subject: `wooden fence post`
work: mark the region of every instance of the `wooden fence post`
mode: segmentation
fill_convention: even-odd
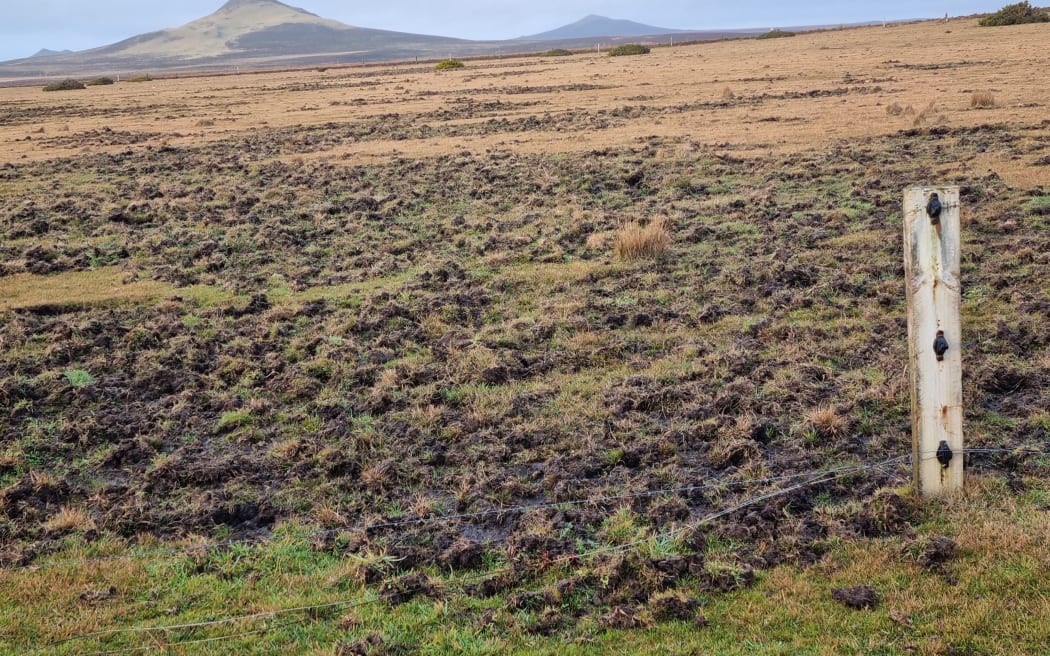
[[[906,190],[904,198],[904,244],[907,297],[913,434],[913,470],[916,489],[924,496],[945,494],[961,489],[963,482],[963,456],[961,362],[960,277],[960,208],[958,187],[917,187]]]

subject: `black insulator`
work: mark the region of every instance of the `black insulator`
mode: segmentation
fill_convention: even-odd
[[[953,456],[953,453],[947,442],[942,440],[936,452],[936,458],[943,468],[947,468]]]
[[[926,208],[927,214],[930,218],[932,224],[938,224],[942,210],[942,206],[937,193],[932,193]]]
[[[938,361],[943,361],[945,353],[949,350],[949,345],[945,337],[943,330],[938,330],[936,336],[933,346],[933,349],[936,355]]]

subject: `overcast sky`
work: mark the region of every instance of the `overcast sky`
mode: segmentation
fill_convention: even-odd
[[[961,15],[993,11],[1012,0],[737,0],[728,3],[711,0],[389,0],[362,2],[343,0],[289,0],[285,3],[356,26],[475,39],[505,39],[549,30],[593,14],[633,20],[666,28],[697,29],[833,24],[869,21]],[[0,0],[0,61],[28,56],[42,48],[80,50],[109,44],[134,35],[180,25],[217,10],[226,0],[176,0],[169,2],[147,0]]]

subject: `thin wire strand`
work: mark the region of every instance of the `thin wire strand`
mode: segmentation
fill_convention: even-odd
[[[163,644],[113,650],[90,652],[85,653],[80,656],[114,656],[118,654],[123,654],[166,649],[191,645],[198,645],[236,639],[255,635],[259,635],[284,628],[301,625],[303,620],[297,620],[254,630],[203,639],[181,641]]]
[[[132,627],[99,631],[84,634],[69,638],[54,644],[59,645],[70,641],[98,637],[104,637],[117,634],[185,630],[203,628],[225,624],[235,621],[245,621],[299,612],[323,610],[347,605],[347,601],[339,601],[325,604],[295,607],[291,608],[260,612],[228,618],[184,624],[147,627]]]
[[[779,482],[807,477],[811,480],[756,496],[708,515],[697,521],[675,529],[624,544],[595,549],[581,554],[571,554],[555,560],[550,565],[593,558],[600,555],[630,550],[656,540],[667,539],[698,528],[743,509],[799,490],[853,475],[870,472],[902,464],[911,456],[902,456],[867,466],[845,466],[830,470],[788,476],[725,482],[701,486],[692,486],[566,502],[561,502],[429,518],[418,518],[388,525],[404,525],[433,521],[444,521],[502,513],[652,496],[676,492],[691,491],[766,482]],[[56,643],[52,647],[78,640],[123,634],[198,629],[236,622],[276,617],[281,615],[340,607],[348,608],[383,602],[382,596],[368,600],[348,600],[234,616],[204,622],[152,627],[133,627],[96,632],[75,636]],[[284,624],[241,633],[198,640],[169,642],[163,645],[95,652],[88,656],[112,655],[222,641],[269,632],[283,627],[301,624],[303,619]],[[1032,455],[1049,455],[1044,451],[1024,449],[986,448],[963,449],[963,453],[1006,453]],[[492,571],[485,572],[480,578],[487,578],[509,570],[511,565]],[[189,549],[200,549],[206,546],[197,546]]]
[[[696,522],[676,529],[621,545],[574,556],[581,559],[608,551],[626,550],[655,540],[671,538],[704,525],[750,506],[812,486],[861,473],[873,471],[902,463],[907,457],[899,457],[869,466],[830,475],[821,474],[811,480],[786,488],[755,497],[704,517]]]
[[[854,466],[846,465],[830,470],[737,481],[721,481],[698,486],[686,486],[615,495],[496,508],[472,513],[462,513],[424,517],[373,524],[366,524],[313,531],[298,536],[307,539],[331,536],[346,532],[361,531],[365,532],[423,524],[449,522],[522,512],[532,512],[537,510],[554,509],[567,506],[596,505],[608,502],[654,497],[669,494],[681,494],[723,488],[731,488],[795,480],[822,473],[830,473],[847,469]],[[139,554],[128,554],[24,565],[8,568],[0,568],[0,572],[14,572],[57,568],[118,561],[139,560],[186,554],[199,551],[264,544],[271,540],[261,539],[246,539],[200,544]]]
[[[902,456],[872,465],[837,468],[828,472],[812,472],[808,474],[813,479],[796,485],[753,497],[679,528],[629,543],[596,549],[580,554],[565,555],[547,564],[553,566],[563,563],[588,559],[604,554],[625,551],[655,540],[666,539],[697,528],[742,509],[804,488],[850,476],[901,464],[908,457]],[[299,607],[234,616],[202,622],[176,625],[144,627],[132,627],[94,632],[71,637],[52,645],[56,646],[77,640],[106,637],[119,634],[140,633],[196,629],[262,618],[337,607],[355,607],[380,602],[384,598],[379,598],[365,601],[345,600],[316,605]],[[487,578],[511,570],[511,565],[481,574],[478,578]],[[128,650],[98,653],[108,654],[132,653]],[[176,646],[189,643],[174,642],[164,646]]]
[[[986,448],[965,448],[961,450],[963,454],[980,454],[984,455],[997,454],[1032,455],[1050,456],[1050,452],[1031,449]],[[920,451],[921,462],[928,462],[937,459],[937,451],[933,450],[929,451]]]
[[[365,532],[423,524],[457,521],[507,514],[582,505],[597,505],[602,503],[658,496],[668,494],[678,494],[799,479],[818,473],[830,473],[851,467],[843,466],[824,472],[814,472],[736,481],[722,481],[703,485],[661,489],[620,495],[615,495],[488,509],[472,513],[461,513],[417,518],[312,531],[300,536],[307,539],[331,536],[346,532],[361,531]],[[271,538],[232,540],[194,545],[139,554],[129,554],[23,565],[15,567],[0,568],[0,572],[16,572],[132,560],[145,560],[167,556],[183,555],[197,551],[259,545],[269,542]],[[963,449],[963,453],[1008,453],[1022,455],[1050,455],[1050,452],[1024,449],[986,448]],[[935,459],[936,451],[921,452],[923,463]]]

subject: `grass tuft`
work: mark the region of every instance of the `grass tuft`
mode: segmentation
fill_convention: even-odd
[[[76,369],[74,370],[68,370],[63,373],[70,385],[76,388],[81,388],[89,386],[97,381],[88,371]]]
[[[810,412],[807,417],[808,424],[816,431],[818,435],[824,438],[834,438],[842,436],[845,432],[848,426],[848,422],[834,407],[821,407]]]
[[[666,218],[661,215],[653,219],[645,226],[632,222],[623,227],[618,234],[614,246],[614,254],[619,258],[626,261],[630,261],[647,258],[655,259],[664,255],[671,245],[671,241]]]
[[[994,95],[990,92],[977,92],[972,95],[970,103],[971,107],[980,109],[993,108],[997,105],[996,100]]]
[[[89,513],[81,509],[67,507],[63,507],[53,516],[42,525],[46,531],[53,533],[81,532],[95,529],[96,525],[94,520]]]

